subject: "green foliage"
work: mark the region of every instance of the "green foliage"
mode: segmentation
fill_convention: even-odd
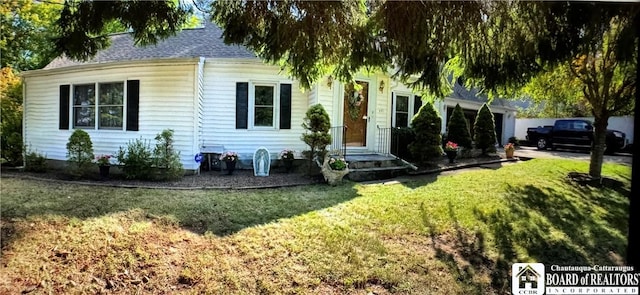
[[[331,169],[334,170],[344,170],[347,168],[347,164],[344,158],[340,157],[333,157],[333,156],[329,159],[328,163]]]
[[[522,95],[526,96],[534,102],[539,104],[539,108],[530,107],[523,111],[531,117],[553,117],[551,118],[589,116],[584,104],[588,104],[582,92],[582,83],[574,76],[571,73],[566,65],[560,65],[553,67],[549,67],[543,72],[533,77],[522,89]],[[528,114],[532,111],[537,112],[534,114]]]
[[[485,155],[489,151],[495,151],[496,138],[494,117],[490,109],[485,102],[479,110],[476,117],[474,125],[474,139],[476,147],[482,150],[482,154]]]
[[[48,168],[46,156],[36,151],[30,150],[25,151],[25,165],[24,170],[30,172],[36,172],[40,173],[45,172]]]
[[[156,177],[163,180],[168,179],[179,179],[184,175],[183,166],[180,160],[180,153],[176,151],[173,145],[173,137],[174,131],[170,129],[165,129],[155,137],[156,145],[153,154],[154,154],[155,166],[160,169]]]
[[[212,19],[224,29],[223,38],[226,43],[243,44],[267,61],[283,65],[293,77],[297,77],[302,87],[309,88],[315,81],[328,74],[341,81],[352,81],[355,73],[364,62],[379,65],[388,63],[383,54],[372,50],[376,40],[375,36],[371,34],[372,27],[366,25],[366,7],[363,1],[314,1],[294,0],[269,2],[255,1],[240,2],[232,1],[214,1],[212,5]]]
[[[56,55],[53,44],[52,39],[56,30],[54,28],[56,20],[60,13],[63,4],[61,0],[42,1],[22,0],[13,0],[11,1],[4,1],[0,8],[0,15],[2,26],[0,33],[0,52],[2,52],[1,67],[10,66],[18,70],[31,70],[41,68],[51,61]]]
[[[94,159],[93,148],[91,139],[88,133],[81,129],[76,129],[69,138],[68,142],[66,146],[67,150],[67,157],[68,161],[72,162],[74,166],[72,172],[75,174],[80,175],[84,173],[87,168],[91,165]]]
[[[434,107],[430,102],[421,107],[416,116],[412,119],[411,126],[415,134],[415,141],[409,145],[409,149],[415,159],[419,162],[423,163],[436,158],[442,157],[443,153],[441,144],[442,140],[441,129],[441,119]]]
[[[510,143],[517,147],[518,146],[520,146],[520,142],[518,138],[514,136],[513,136],[508,139],[508,143]]]
[[[413,156],[409,149],[409,145],[415,141],[415,134],[414,130],[410,127],[402,127],[400,128],[393,128],[391,131],[391,142],[397,145],[395,147],[391,146],[392,150],[395,149],[394,155],[408,161],[414,161]]]
[[[131,28],[133,37],[137,44],[144,45],[153,44],[160,40],[175,34],[188,19],[190,12],[186,7],[182,7],[173,1],[85,1],[73,0],[64,2],[57,24],[60,34],[55,40],[55,49],[59,53],[75,59],[87,59],[93,56],[100,50],[110,46],[107,29],[113,27],[113,21],[117,21],[126,28]]]
[[[310,151],[307,155],[311,163],[314,157],[320,154],[324,155],[326,148],[331,142],[331,136],[329,133],[330,127],[330,117],[321,104],[317,104],[310,107],[307,111],[302,126],[306,131],[302,134],[301,139],[303,141],[310,147]]]
[[[13,166],[22,165],[23,160],[22,156],[23,152],[22,123],[22,84],[20,78],[15,74],[11,68],[3,68],[1,72],[0,83],[0,113],[1,117],[0,128],[0,145],[1,157],[6,160],[8,165]]]
[[[449,119],[447,129],[447,140],[455,143],[464,148],[468,149],[472,148],[472,141],[469,124],[465,117],[462,108],[457,103]]]
[[[131,179],[150,179],[153,165],[153,153],[149,144],[146,140],[137,139],[135,140],[129,141],[125,148],[120,147],[116,155],[117,161],[122,165],[122,170],[126,178]]]

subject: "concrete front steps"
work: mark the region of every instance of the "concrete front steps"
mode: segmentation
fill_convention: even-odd
[[[345,177],[350,180],[359,182],[364,181],[379,180],[393,178],[407,173],[410,168],[405,162],[391,155],[371,154],[364,154],[347,154],[345,158],[348,163],[350,173]]]

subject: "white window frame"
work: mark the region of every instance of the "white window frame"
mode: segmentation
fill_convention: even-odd
[[[274,81],[254,81],[249,83],[248,124],[248,129],[253,130],[275,130],[279,129],[279,114],[280,90],[279,83]],[[262,86],[273,87],[274,91],[273,92],[273,109],[272,126],[255,126],[255,86]]]
[[[69,112],[70,120],[70,124],[73,129],[86,129],[88,130],[95,129],[97,124],[96,120],[97,104],[97,83],[77,83],[79,84],[74,84],[71,90],[69,99],[70,103],[70,114]],[[75,96],[76,88],[84,86],[90,86],[93,85],[94,89],[94,103],[91,107],[94,111],[94,126],[76,126],[76,119],[75,115],[76,113],[76,109],[84,107],[81,105],[76,106],[75,101]]]
[[[412,118],[414,117],[418,110],[414,110],[415,102],[415,98],[419,96],[408,92],[393,92],[393,96],[392,117],[392,124],[391,126],[395,128],[397,125],[396,111],[397,103],[398,101],[397,96],[404,96],[408,97],[408,118],[407,127],[409,127],[411,123]]]
[[[103,130],[122,130],[125,128],[126,120],[125,116],[126,116],[126,81],[116,81],[114,82],[97,82],[96,85],[96,124],[96,129]],[[122,126],[118,127],[101,127],[100,124],[100,112],[99,114],[100,107],[121,106],[119,105],[104,105],[99,101],[100,97],[100,84],[115,84],[117,83],[122,83],[123,89],[122,94],[123,92],[122,103]]]
[[[70,102],[69,106],[70,110],[69,115],[70,119],[69,121],[71,129],[96,130],[103,130],[124,131],[126,127],[127,113],[127,81],[109,81],[89,83],[80,83],[72,84],[69,100]],[[99,120],[99,109],[100,105],[99,98],[100,84],[113,84],[116,83],[123,83],[123,95],[122,106],[123,110],[122,117],[122,127],[107,127],[101,128]],[[90,127],[80,126],[75,126],[75,109],[76,107],[74,103],[75,87],[80,86],[93,85],[94,85],[94,106],[93,104],[94,112],[94,126]]]

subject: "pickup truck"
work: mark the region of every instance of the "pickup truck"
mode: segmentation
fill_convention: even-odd
[[[591,148],[593,142],[594,130],[592,123],[587,120],[567,119],[565,120],[557,120],[553,126],[540,126],[527,129],[527,141],[535,144],[539,150],[545,150],[548,148],[554,149],[558,147],[570,149],[579,148]],[[612,154],[623,149],[626,145],[626,137],[625,133],[615,130],[607,130],[606,141],[606,148],[605,153]]]

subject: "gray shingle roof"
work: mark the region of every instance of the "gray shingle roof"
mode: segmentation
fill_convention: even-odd
[[[457,81],[456,82],[453,88],[453,92],[448,96],[452,98],[482,103],[484,103],[489,101],[488,97],[484,94],[480,93],[476,88],[469,89],[462,85]],[[501,107],[515,109],[511,102],[505,99],[495,98],[491,101],[490,106],[499,106]]]
[[[217,58],[243,58],[252,59],[256,58],[255,54],[242,46],[230,45],[225,45],[221,37],[222,31],[219,27],[212,23],[206,23],[206,27],[193,29],[186,29],[178,32],[176,36],[170,37],[155,44],[144,47],[139,46],[135,46],[132,36],[128,33],[116,34],[111,37],[111,46],[98,52],[93,58],[87,61],[76,61],[63,56],[58,57],[48,64],[44,69],[51,69],[78,65],[111,62],[121,61],[172,58],[185,58],[194,57]]]

